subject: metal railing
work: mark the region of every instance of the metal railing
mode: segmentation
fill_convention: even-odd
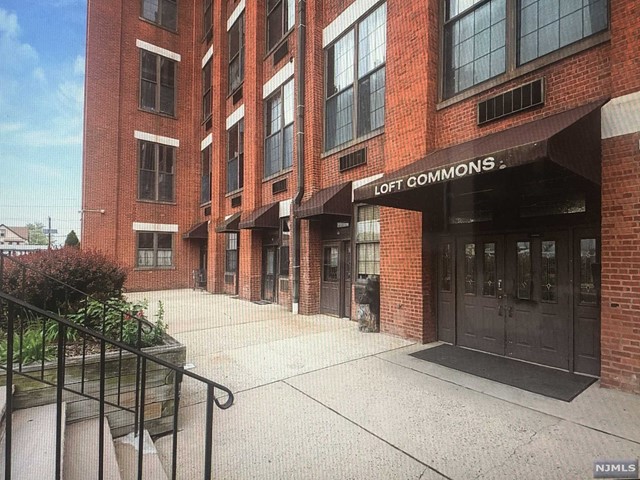
[[[206,388],[206,410],[203,470],[205,480],[212,477],[213,417],[214,405],[222,409],[230,408],[234,400],[233,393],[226,387],[122,342],[80,325],[0,291],[0,327],[6,331],[6,359],[0,367],[6,374],[5,463],[5,480],[11,480],[12,423],[11,416],[14,408],[12,390],[15,376],[21,376],[55,388],[56,420],[56,447],[55,470],[57,480],[62,478],[62,463],[63,405],[65,395],[98,401],[99,434],[98,445],[98,478],[102,480],[104,472],[104,433],[105,417],[115,411],[134,416],[134,430],[138,444],[137,479],[143,480],[143,447],[145,426],[152,418],[147,419],[145,409],[148,385],[147,376],[153,366],[166,369],[173,375],[172,395],[170,399],[173,403],[171,466],[170,478],[175,480],[177,475],[178,429],[181,384],[184,377],[195,380]],[[67,382],[67,354],[72,352],[70,337],[77,343],[79,338],[85,347],[82,351],[82,364],[79,381]],[[96,380],[86,377],[85,362],[87,344],[98,349],[100,361],[97,393],[86,386]],[[129,358],[134,357],[136,365],[136,377],[132,406],[130,392],[123,392],[121,380],[123,354]],[[117,384],[108,390],[106,384],[106,355],[115,353],[119,363]],[[45,336],[53,325],[57,330],[56,346],[47,346]],[[48,357],[55,358],[55,375],[44,375]],[[41,335],[43,343],[34,349],[32,339]]]

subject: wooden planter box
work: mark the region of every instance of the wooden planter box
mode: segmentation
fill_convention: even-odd
[[[153,436],[171,431],[173,426],[174,398],[174,372],[154,362],[147,361],[145,401],[145,427]],[[14,373],[13,381],[15,390],[13,397],[15,410],[54,403],[56,399],[56,388],[33,379]],[[99,416],[99,402],[64,390],[63,399],[66,403],[66,422],[72,423]],[[136,356],[123,351],[121,365],[120,404],[133,409],[135,404]],[[181,367],[186,363],[186,347],[165,334],[165,343],[159,346],[144,348],[144,352]],[[106,353],[105,378],[105,397],[107,401],[118,404],[119,351]],[[105,409],[114,438],[130,433],[134,427],[134,414],[106,404]],[[85,356],[85,377],[84,392],[95,397],[99,397],[100,363],[100,354]],[[82,357],[70,357],[66,359],[65,387],[80,391],[82,375]],[[55,383],[57,375],[57,362],[45,363],[43,375],[45,380]],[[40,364],[23,367],[23,371],[39,378]],[[0,378],[0,385],[6,385],[6,372]]]

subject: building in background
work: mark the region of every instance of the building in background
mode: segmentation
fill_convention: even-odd
[[[13,227],[0,224],[0,245],[25,245],[29,243],[29,232],[28,227]]]
[[[83,248],[98,248],[118,259],[129,269],[129,289],[185,288],[196,285],[249,300],[275,302],[304,314],[323,313],[354,318],[360,288],[370,275],[380,275],[381,331],[424,342],[440,340],[563,369],[601,376],[603,385],[640,393],[640,65],[637,61],[640,5],[633,0],[527,1],[497,0],[412,2],[363,0],[203,0],[192,2],[177,0],[89,0],[84,147]]]

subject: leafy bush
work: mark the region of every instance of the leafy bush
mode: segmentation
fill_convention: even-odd
[[[87,306],[79,309],[76,313],[67,315],[68,319],[86,327],[102,333],[109,338],[119,340],[128,345],[137,347],[139,321],[143,321],[141,329],[141,347],[160,345],[169,325],[163,322],[164,312],[163,304],[159,302],[156,322],[151,322],[146,318],[145,311],[148,306],[147,300],[137,303],[128,302],[120,298],[112,298],[103,303],[90,299]]]
[[[14,336],[13,349],[13,360],[15,364],[20,363],[24,365],[39,362],[43,359],[43,353],[45,362],[55,358],[56,348],[50,345],[46,345],[43,352],[43,341],[42,330],[37,328],[31,328],[24,331],[22,342],[22,352],[20,352],[20,338],[17,332]],[[7,365],[7,339],[5,335],[0,341],[0,365]]]
[[[40,251],[20,257],[19,261],[27,266],[26,270],[9,260],[4,261],[4,271],[1,288],[6,292],[38,307],[64,315],[78,310],[84,302],[84,296],[72,288],[77,289],[99,300],[107,300],[111,298],[120,298],[126,277],[125,270],[117,264],[100,253],[71,248]],[[47,275],[59,281],[51,280]]]

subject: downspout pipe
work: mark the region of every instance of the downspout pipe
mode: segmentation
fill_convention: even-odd
[[[292,310],[295,315],[299,312],[300,292],[301,236],[301,220],[298,216],[298,208],[300,207],[305,190],[304,171],[304,152],[305,130],[304,126],[305,96],[306,20],[306,0],[298,0],[297,58],[296,64],[297,74],[297,102],[296,133],[297,155],[297,190],[293,202],[293,255],[293,281]]]

